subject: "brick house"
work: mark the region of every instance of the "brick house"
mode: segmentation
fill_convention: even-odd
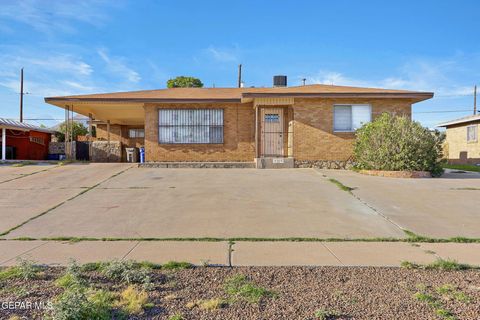
[[[258,167],[283,166],[345,166],[351,158],[355,129],[385,112],[411,116],[411,104],[433,97],[433,93],[427,92],[350,87],[318,84],[292,87],[280,86],[265,88],[179,88],[44,98],[47,103],[91,117],[97,124],[97,139],[120,141],[123,146],[137,147],[145,146],[146,162],[256,162]]]
[[[438,127],[446,127],[446,133],[445,154],[447,157],[449,163],[456,164],[480,164],[480,142],[478,136],[480,124],[480,115],[473,115],[439,124]]]

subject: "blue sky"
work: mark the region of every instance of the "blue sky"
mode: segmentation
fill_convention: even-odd
[[[270,86],[273,74],[287,74],[290,85],[299,85],[304,77],[308,83],[320,83],[435,91],[436,98],[416,104],[413,109],[415,119],[430,127],[442,121],[471,114],[473,102],[473,85],[480,82],[479,1],[473,1],[340,1],[123,1],[79,0],[75,1],[33,0],[1,0],[0,5],[0,117],[18,118],[19,69],[24,66],[26,92],[24,117],[38,119],[61,119],[64,111],[42,102],[44,96],[164,88],[167,80],[178,75],[198,76],[206,86],[236,86],[237,64],[242,63],[244,80],[247,86]],[[32,121],[36,124],[55,125],[53,120]],[[437,113],[431,111],[458,111]]]

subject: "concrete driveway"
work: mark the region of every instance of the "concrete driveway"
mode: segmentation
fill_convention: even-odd
[[[403,228],[425,235],[437,237],[450,237],[457,236],[480,237],[480,175],[450,174],[440,179],[397,179],[365,176],[348,171],[302,169],[270,170],[240,169],[156,169],[138,168],[128,164],[95,164],[91,163],[42,168],[27,166],[20,168],[0,167],[0,234],[9,231],[4,238],[30,237],[36,238],[71,237],[149,238],[232,237],[284,238],[289,237],[344,238],[404,237]],[[352,194],[341,190],[328,179],[334,178],[355,189]]]
[[[404,179],[367,176],[350,171],[331,170],[323,170],[324,174],[336,179],[350,187],[355,187],[354,194],[373,207],[380,213],[393,221],[403,228],[414,232],[418,234],[444,238],[458,236],[480,238],[480,173],[449,170],[440,178],[424,179]]]
[[[29,237],[117,237],[121,238],[140,237],[172,238],[199,237],[298,237],[339,238],[404,237],[403,231],[347,192],[342,191],[315,170],[309,169],[275,170],[233,169],[164,169],[130,168],[124,164],[89,164],[57,167],[50,170],[1,184],[2,194],[0,203],[1,229],[6,230],[20,224],[24,224],[7,234],[6,238]]]

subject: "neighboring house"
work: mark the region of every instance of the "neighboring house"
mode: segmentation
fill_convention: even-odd
[[[48,146],[50,142],[53,131],[21,122],[8,119],[0,118],[1,146],[1,160],[43,160],[47,159],[48,151]]]
[[[93,118],[97,124],[97,139],[120,141],[125,146],[145,146],[146,161],[153,162],[207,161],[226,162],[255,162],[264,164],[285,162],[293,167],[294,159],[296,166],[327,166],[332,162],[343,167],[351,159],[356,129],[381,114],[387,112],[411,117],[411,104],[433,97],[433,93],[396,90],[351,87],[328,85],[308,85],[295,87],[277,86],[266,88],[180,88],[44,98],[46,102]]]
[[[480,115],[473,115],[439,124],[438,127],[446,127],[446,154],[449,163],[456,164],[480,164],[480,146],[479,137]]]

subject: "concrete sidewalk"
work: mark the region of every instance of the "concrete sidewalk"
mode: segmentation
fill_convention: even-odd
[[[430,263],[438,258],[453,259],[459,262],[475,265],[480,265],[480,244],[444,243],[421,243],[417,244],[400,242],[258,242],[238,241],[234,244],[232,257],[233,265],[240,266],[330,265],[335,266],[398,266],[404,260],[421,263]],[[66,265],[70,259],[74,259],[81,263],[104,261],[115,259],[133,259],[139,261],[145,260],[157,263],[164,263],[171,260],[180,261],[187,261],[197,265],[205,263],[223,265],[227,265],[228,249],[228,242],[178,241],[83,241],[74,243],[57,241],[34,241],[4,240],[0,243],[0,266],[14,265],[20,257],[30,259],[42,264],[57,265]]]

